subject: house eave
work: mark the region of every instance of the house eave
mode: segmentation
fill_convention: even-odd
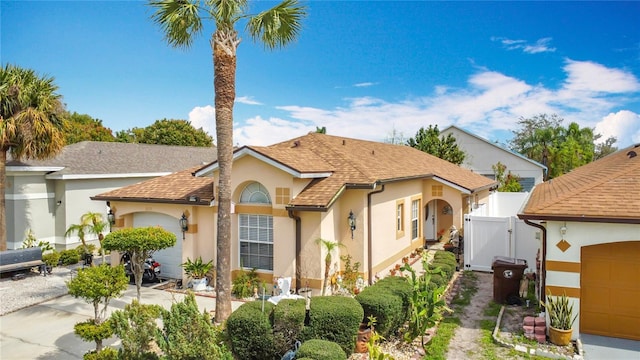
[[[618,218],[606,217],[588,216],[566,215],[542,214],[523,214],[521,213],[517,215],[519,219],[526,220],[560,221],[577,222],[604,223],[627,224],[640,224],[640,218]]]
[[[64,167],[42,166],[8,166],[7,165],[6,170],[7,173],[12,172],[39,172],[46,173],[60,171],[64,169]]]
[[[122,197],[100,196],[89,197],[91,200],[98,201],[110,201],[125,202],[148,203],[178,204],[191,205],[195,205],[210,206],[211,202],[208,200],[190,201],[187,199],[170,199],[148,198],[132,198]]]
[[[57,174],[53,173],[45,176],[46,179],[59,180],[70,180],[93,179],[102,179],[125,178],[135,178],[156,177],[165,176],[171,174],[171,172],[158,172],[156,173],[119,173],[97,174]]]

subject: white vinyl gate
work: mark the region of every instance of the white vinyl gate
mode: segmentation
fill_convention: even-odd
[[[509,217],[492,217],[465,215],[464,228],[464,270],[490,271],[494,256],[503,256],[526,260],[530,271],[535,270],[535,263],[536,255],[540,245],[540,235],[538,229],[513,216]]]

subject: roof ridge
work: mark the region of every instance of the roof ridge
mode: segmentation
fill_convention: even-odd
[[[319,141],[322,143],[334,153],[338,155],[342,160],[354,169],[360,174],[364,177],[371,180],[370,176],[351,161],[342,153],[334,149],[329,142],[323,141],[323,136],[331,136],[335,138],[341,139],[344,141],[349,140],[357,142],[361,142],[370,143],[374,144],[376,142],[366,140],[362,140],[344,137],[330,135],[317,133],[319,135]],[[331,163],[332,166],[336,166],[335,165]],[[326,161],[329,160],[322,158]],[[340,167],[335,167],[338,168]]]

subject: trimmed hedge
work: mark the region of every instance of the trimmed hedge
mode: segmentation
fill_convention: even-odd
[[[60,252],[60,257],[59,261],[63,266],[77,264],[80,260],[80,256],[79,256],[77,251],[73,249],[67,249],[69,250],[64,250]]]
[[[442,251],[436,251],[434,254],[434,261],[437,260],[441,260],[452,261],[455,265],[456,261],[455,256],[456,255],[451,252],[447,251],[440,250]]]
[[[332,341],[340,345],[345,354],[351,354],[355,347],[357,331],[364,317],[364,312],[361,305],[354,298],[337,296],[316,296],[311,299],[308,322],[303,331],[303,340],[319,339]]]
[[[296,355],[297,359],[307,358],[317,360],[346,360],[347,356],[342,347],[337,343],[325,340],[317,339],[312,339],[304,342],[300,347]]]
[[[281,299],[274,308],[272,314],[272,320],[275,346],[276,351],[281,358],[288,350],[293,350],[296,340],[301,340],[301,335],[303,330],[306,313],[306,299]]]
[[[271,302],[264,302],[264,314],[261,309],[263,303],[260,301],[246,302],[230,315],[226,323],[226,329],[231,345],[231,349],[236,359],[241,360],[269,360],[277,358],[272,327],[271,323],[269,319],[274,306]]]
[[[399,277],[391,276],[382,279],[371,286],[364,289],[361,293],[356,296],[356,300],[360,303],[364,311],[364,323],[368,322],[368,317],[373,315],[376,319],[376,331],[384,337],[394,334],[401,328],[408,318],[410,305],[409,300],[413,289],[405,277]]]

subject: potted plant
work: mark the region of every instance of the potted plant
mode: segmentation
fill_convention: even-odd
[[[578,316],[573,314],[573,304],[569,305],[569,300],[565,293],[561,296],[552,296],[549,292],[546,303],[541,303],[545,308],[550,320],[549,333],[549,338],[552,343],[561,346],[568,345],[571,339],[572,331],[572,326]]]
[[[207,285],[207,281],[206,276],[213,267],[213,263],[211,259],[208,263],[204,263],[201,257],[198,257],[195,261],[191,261],[189,257],[186,262],[181,265],[188,276],[192,278],[191,284],[194,291],[201,291],[205,289]]]

